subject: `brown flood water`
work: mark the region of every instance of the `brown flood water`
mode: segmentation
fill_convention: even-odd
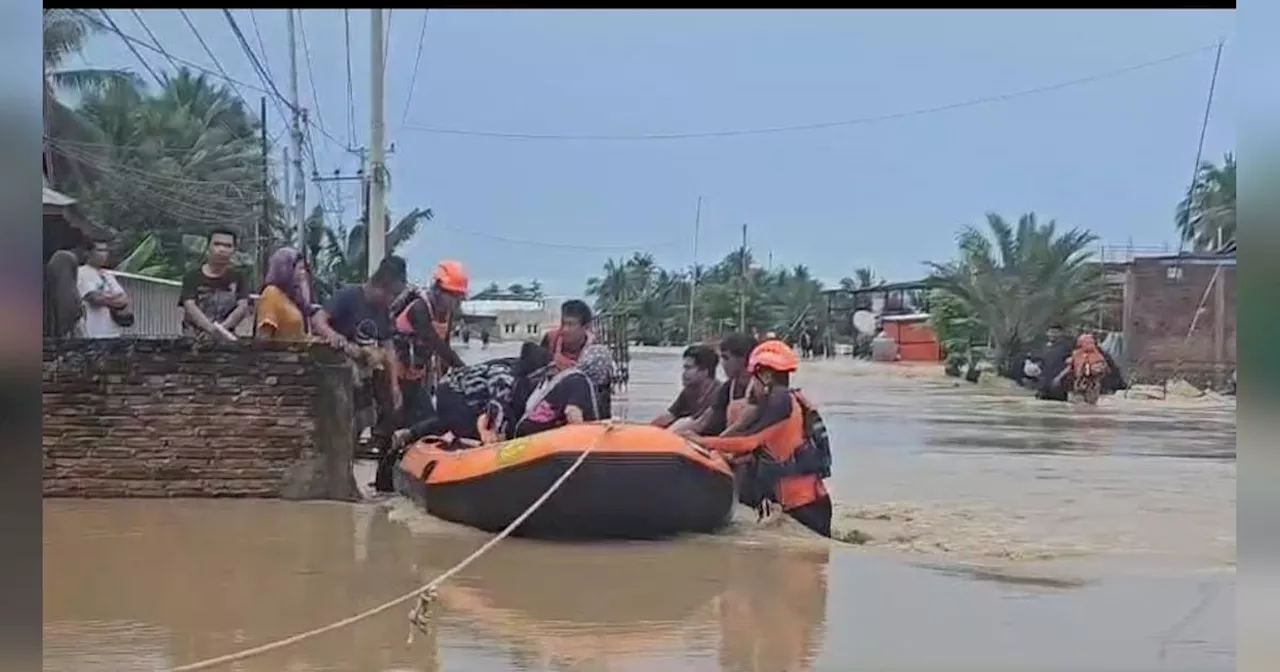
[[[783,520],[760,525],[744,514],[725,533],[656,543],[563,545],[508,539],[441,589],[431,631],[408,642],[407,606],[224,669],[249,671],[536,670],[715,670],[747,672],[810,670],[1197,670],[1234,668],[1235,408],[1111,399],[1093,410],[1059,406],[844,360],[811,366],[800,382],[823,407],[837,442],[837,529],[871,534],[866,545],[826,544]],[[380,505],[251,501],[47,501],[44,506],[44,669],[57,671],[158,670],[247,648],[347,617],[429,581],[483,543],[487,535],[432,519],[401,500]],[[633,420],[647,420],[674,395],[679,352],[637,356],[631,389],[617,404]]]

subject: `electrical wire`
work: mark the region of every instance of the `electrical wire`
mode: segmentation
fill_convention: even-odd
[[[180,63],[191,68],[226,81],[230,84],[243,86],[247,88],[271,95],[273,93],[265,88],[233,78],[195,62],[173,55],[160,46],[153,46],[138,38],[118,30],[112,29],[109,24],[93,16],[83,9],[72,9],[70,10],[101,29],[115,34],[125,41],[164,56],[172,62]]]
[[[126,46],[153,78],[160,87],[164,87],[164,81],[151,66],[132,43],[126,42]],[[105,9],[99,9],[99,11],[105,21],[106,21],[119,33],[119,28],[113,18],[109,15]]]
[[[256,10],[249,8],[249,12],[255,36],[261,54],[261,60],[262,68],[266,73],[268,80],[272,79],[270,75],[271,71],[268,55],[256,16]]]
[[[311,96],[316,115],[316,122],[321,128],[325,127],[314,77],[314,69],[305,28],[304,11],[299,9],[297,23],[304,54],[304,59]],[[350,146],[345,143],[339,143],[345,148]]]
[[[413,69],[406,98],[405,105],[402,117],[402,124],[407,122],[413,95],[419,70],[425,39],[425,34],[429,13],[429,9],[423,9],[422,18]]]
[[[272,92],[269,96],[281,117],[283,123],[287,126],[289,122],[289,116],[284,108],[293,109],[292,103],[280,92],[269,71],[252,49],[234,16],[229,9],[222,9],[224,17],[255,72],[264,85],[268,86]],[[262,56],[265,61],[265,49]]]
[[[555,134],[493,131],[404,124],[401,128],[436,134],[483,137],[502,139],[588,141],[665,141],[743,136],[819,130],[859,125],[921,116],[1041,94],[1091,83],[1120,76],[1204,53],[1217,47],[1216,43],[1161,58],[1087,76],[1036,87],[924,108],[856,118],[793,125],[698,132],[659,133],[634,135],[614,134]]]
[[[156,36],[150,29],[137,9],[131,9],[130,11],[139,25],[150,38],[159,52],[163,54],[175,70],[179,69],[178,63],[174,61],[173,57],[164,52],[160,42]],[[116,34],[122,34],[118,27],[113,24]],[[124,40],[127,45],[133,46],[129,40]]]
[[[219,60],[208,45],[184,9],[179,8],[178,11],[186,24],[195,36],[197,40],[223,77],[228,81],[239,98],[243,101],[248,100],[236,86],[233,79],[229,76]]]

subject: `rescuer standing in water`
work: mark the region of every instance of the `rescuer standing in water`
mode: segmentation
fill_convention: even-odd
[[[744,428],[730,430],[719,436],[692,439],[707,448],[735,455],[752,455],[749,473],[761,498],[757,505],[763,516],[771,501],[780,505],[784,512],[818,534],[830,537],[833,505],[823,481],[830,476],[831,458],[829,437],[819,414],[800,392],[790,387],[790,375],[798,370],[800,358],[789,346],[778,340],[769,340],[757,345],[748,359],[747,370],[751,377],[750,395],[757,409],[754,419]]]

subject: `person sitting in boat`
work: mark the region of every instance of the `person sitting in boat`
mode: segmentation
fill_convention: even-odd
[[[707,411],[700,416],[681,432],[690,435],[713,436],[747,425],[753,416],[754,410],[747,395],[751,377],[747,370],[748,359],[757,344],[755,338],[745,333],[733,333],[724,337],[719,344],[719,356],[721,368],[727,379],[720,384]]]
[[[591,309],[584,301],[574,299],[562,303],[560,326],[544,335],[541,345],[551,353],[555,364],[558,370],[564,370],[575,365],[585,348],[595,343],[595,339],[591,331],[593,316]],[[601,414],[600,419],[611,418],[613,377],[611,373],[609,385],[595,388]]]
[[[566,425],[595,421],[604,418],[600,408],[601,401],[596,390],[610,385],[613,372],[612,356],[607,346],[592,344],[583,348],[574,366],[559,371],[534,391],[526,402],[523,415],[516,424],[514,437],[522,437]]]
[[[449,344],[455,315],[469,288],[469,276],[462,263],[446,260],[440,262],[433,271],[433,284],[425,292],[414,289],[406,290],[391,307],[391,314],[395,316],[395,341],[399,382],[402,389],[405,409],[402,424],[407,425],[432,417],[431,390],[443,374],[451,369],[464,366],[463,361]]]
[[[451,435],[455,438],[486,442],[504,439],[512,434],[517,414],[513,409],[521,408],[536,387],[551,375],[549,354],[535,343],[525,342],[518,357],[496,358],[450,370],[442,377],[435,390],[435,408],[431,416],[395,432],[392,445],[399,449],[424,437]]]
[[[653,425],[678,431],[688,426],[692,426],[710,407],[715,399],[718,388],[716,377],[716,369],[718,356],[715,350],[703,345],[691,345],[683,352],[682,389],[670,407],[650,423]]]
[[[779,340],[769,340],[758,345],[750,355],[747,369],[752,378],[750,394],[759,410],[748,427],[727,432],[719,437],[699,437],[694,440],[706,448],[734,455],[752,455],[749,473],[761,498],[757,505],[763,516],[768,510],[770,501],[779,504],[784,512],[818,534],[831,537],[832,502],[823,481],[830,476],[831,459],[829,438],[820,416],[810,402],[796,389],[790,388],[790,375],[798,370],[800,358],[789,346]]]

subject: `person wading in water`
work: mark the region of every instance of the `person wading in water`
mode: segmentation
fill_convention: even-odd
[[[718,391],[715,371],[718,359],[717,354],[712,348],[701,345],[687,347],[683,354],[682,387],[681,391],[669,408],[650,423],[656,426],[676,430],[692,424],[708,410],[715,398]]]
[[[767,515],[770,502],[778,503],[786,514],[820,535],[830,537],[833,505],[823,481],[830,476],[831,458],[829,439],[825,426],[815,408],[800,392],[790,387],[790,376],[798,370],[800,357],[781,340],[769,340],[758,345],[750,355],[747,368],[752,378],[750,395],[759,409],[748,427],[729,431],[719,437],[699,437],[694,440],[706,448],[734,455],[750,456],[750,468],[744,475],[753,481],[758,502],[745,502],[756,505],[762,516]]]
[[[1066,378],[1070,378],[1069,385],[1079,400],[1091,405],[1096,404],[1102,392],[1102,385],[1112,370],[1103,352],[1098,348],[1095,337],[1089,333],[1084,333],[1077,338],[1077,346],[1071,353],[1064,367],[1054,382],[1056,388],[1066,389],[1067,383]]]

